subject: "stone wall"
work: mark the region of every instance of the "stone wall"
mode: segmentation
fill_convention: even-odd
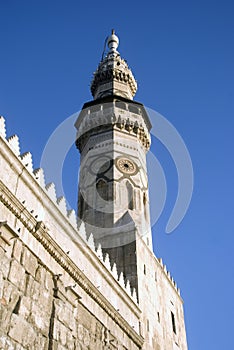
[[[138,289],[138,298],[129,281],[124,279],[123,274],[103,251],[100,245],[96,246],[92,235],[87,237],[83,223],[77,222],[74,210],[67,210],[64,197],[57,198],[55,185],[45,183],[42,169],[33,169],[32,157],[30,153],[21,155],[17,136],[6,138],[4,119],[0,117],[0,349],[7,350],[80,349],[159,350],[187,350],[183,313],[183,304],[176,285],[166,268],[154,255],[145,242],[139,238],[136,242]],[[172,330],[171,312],[175,314],[176,334]]]
[[[110,264],[109,256],[104,254],[100,245],[95,246],[92,236],[87,237],[83,225],[76,221],[74,211],[67,211],[65,198],[57,198],[54,184],[45,184],[42,169],[33,170],[32,158],[29,153],[21,155],[17,136],[6,138],[4,120],[0,118],[0,199],[0,337],[0,349],[127,349],[141,349],[144,341],[139,332],[140,309],[137,303],[136,294],[130,285],[129,281],[124,280],[122,272],[116,270],[116,264]]]
[[[1,326],[0,339],[0,349],[7,349],[95,349],[128,349],[123,343],[122,338],[119,339],[82,304],[81,297],[75,292],[75,285],[64,286],[61,274],[56,275],[37,257],[28,248],[20,239],[18,235],[5,224],[1,226],[0,269],[0,322]],[[129,342],[130,349],[138,348]]]

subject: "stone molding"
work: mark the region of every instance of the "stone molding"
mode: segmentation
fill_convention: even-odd
[[[101,130],[116,129],[120,131],[134,136],[138,138],[142,145],[145,150],[148,151],[150,147],[151,140],[150,139],[150,135],[146,127],[143,123],[139,123],[134,116],[129,113],[119,114],[117,108],[113,108],[108,115],[102,111],[91,113],[87,113],[79,126],[77,133],[76,140],[76,144],[78,149],[83,149],[84,146],[83,143],[87,138],[89,133],[92,134],[97,132],[100,134]]]

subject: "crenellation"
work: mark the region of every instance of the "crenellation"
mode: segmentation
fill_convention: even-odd
[[[78,231],[79,235],[83,238],[84,241],[87,241],[87,237],[86,232],[85,225],[83,221],[82,220],[79,224]]]
[[[0,116],[0,136],[4,138],[5,140],[6,136],[6,129],[5,120],[3,116]]]
[[[94,251],[95,251],[95,246],[93,234],[91,233],[89,236],[88,240],[87,238],[87,243],[90,248]]]
[[[162,259],[160,258],[158,259],[157,260],[162,268],[162,270],[165,274],[165,275],[169,280],[173,287],[178,293],[178,295],[180,295],[178,291],[178,287],[177,284],[174,279],[171,275],[171,274],[167,269],[166,265],[164,265]]]
[[[46,185],[45,182],[44,170],[42,168],[38,168],[33,171],[33,172],[35,176],[35,178],[42,188],[44,189]]]
[[[53,202],[56,203],[57,201],[56,191],[55,184],[53,182],[49,182],[51,183],[48,183],[45,187],[46,190],[48,195]]]
[[[105,255],[104,262],[104,264],[109,271],[111,271],[111,267],[109,255],[107,252]]]
[[[125,288],[125,282],[123,272],[120,272],[119,279],[120,280],[118,280],[120,285],[124,288]]]
[[[118,279],[118,272],[117,268],[116,263],[114,263],[111,270],[113,276],[117,281]]]
[[[69,220],[69,221],[74,228],[77,229],[77,217],[76,213],[74,209],[70,209],[69,211],[68,209],[67,216]]]
[[[59,208],[61,212],[64,216],[67,216],[67,205],[66,200],[64,196],[59,197],[57,199],[57,203]]]
[[[164,265],[163,266],[163,262],[162,258],[158,258],[158,260],[161,266],[163,267]]]
[[[30,152],[26,152],[21,155],[20,154],[20,158],[22,162],[27,169],[30,173],[33,173],[33,167],[32,154]]]
[[[19,139],[17,135],[12,135],[14,136],[10,136],[7,140],[10,146],[18,158],[19,155],[20,157],[20,148]]]
[[[136,290],[137,289],[133,288],[132,293],[132,297],[135,303],[138,303],[137,295]]]
[[[130,281],[128,280],[126,280],[126,282],[125,287],[128,294],[131,295],[132,294],[131,291]]]
[[[103,253],[102,248],[100,243],[99,243],[96,250],[96,254],[100,260],[101,261],[103,262],[104,258],[103,260]]]

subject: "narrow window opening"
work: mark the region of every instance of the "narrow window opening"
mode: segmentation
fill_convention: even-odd
[[[175,317],[173,312],[171,312],[172,325],[173,331],[176,335],[176,328],[175,321]]]
[[[143,201],[144,207],[146,205],[147,197],[146,198],[146,193],[144,191],[143,196]]]
[[[139,333],[141,336],[141,322],[139,322]]]
[[[108,200],[108,186],[107,182],[102,179],[101,179],[97,182],[96,187],[97,191],[101,198],[105,200]]]
[[[149,333],[149,320],[147,318],[147,330]]]
[[[83,197],[81,193],[79,195],[79,205],[78,210],[79,216],[82,220],[84,212],[85,208],[84,198]]]
[[[160,314],[161,313],[157,312],[157,317],[159,324],[160,322]]]
[[[134,208],[134,199],[133,197],[134,195],[132,187],[129,182],[127,182],[126,187],[127,187],[128,199],[128,208],[131,210],[135,209]]]
[[[144,263],[144,273],[146,276],[146,265]]]
[[[157,271],[155,271],[155,280],[157,283]]]

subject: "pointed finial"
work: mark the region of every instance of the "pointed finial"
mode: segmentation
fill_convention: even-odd
[[[108,37],[108,41],[107,42],[110,52],[115,52],[118,50],[116,50],[119,44],[119,40],[117,36],[115,35],[115,31],[113,28],[112,31],[111,36]]]

